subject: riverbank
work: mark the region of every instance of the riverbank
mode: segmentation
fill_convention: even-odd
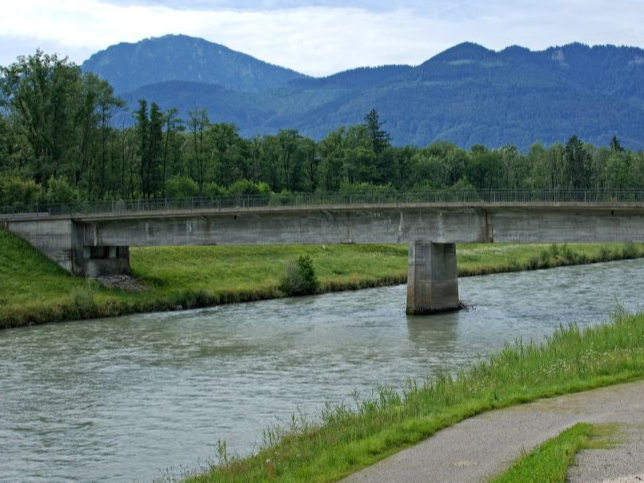
[[[159,247],[131,248],[131,263],[133,274],[142,290],[133,292],[111,289],[68,274],[25,242],[0,229],[0,329],[52,322],[116,316],[135,313],[186,309],[283,297],[279,287],[286,265],[301,255],[311,255],[320,284],[320,293],[406,283],[408,245],[345,245],[212,247]],[[462,244],[457,247],[459,276],[516,271],[642,257],[644,253],[642,246],[630,244],[586,245],[545,245]]]
[[[239,459],[228,458],[223,445],[219,444],[221,464],[206,474],[191,477],[188,481],[334,481],[375,463],[405,448],[412,447],[405,453],[353,477],[357,481],[403,481],[405,472],[430,468],[435,477],[440,468],[428,464],[428,458],[437,453],[445,471],[480,471],[481,467],[453,460],[457,452],[444,459],[444,452],[454,448],[429,437],[438,431],[482,412],[564,394],[578,392],[644,377],[644,313],[636,316],[619,316],[610,323],[581,330],[577,327],[561,328],[542,344],[516,342],[486,360],[461,371],[454,377],[445,374],[434,377],[423,384],[408,383],[401,392],[381,387],[376,397],[360,402],[353,410],[344,405],[326,409],[317,425],[304,423],[282,430],[270,430],[267,446],[251,457]],[[559,403],[560,399],[540,401],[532,412],[527,405],[464,421],[459,431],[441,432],[458,436],[481,454],[493,449],[503,452],[503,459],[482,456],[477,461],[491,477],[517,457],[520,447],[534,447],[582,418],[595,422],[579,408],[592,406],[592,411],[601,416],[636,414],[623,405],[642,404],[640,384],[614,387],[619,394],[611,398],[612,388],[598,392],[569,396],[574,402],[568,406]],[[434,450],[416,450],[415,445],[424,440],[423,445],[433,445]],[[478,424],[488,429],[480,431],[464,430]],[[639,396],[628,393],[634,386]],[[608,402],[617,408],[611,412]],[[517,440],[517,445],[506,443]],[[457,469],[453,463],[462,463]]]

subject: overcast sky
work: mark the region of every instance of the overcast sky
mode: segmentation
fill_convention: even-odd
[[[95,52],[122,41],[132,42],[169,33],[198,36],[273,63],[291,68],[310,75],[326,75],[352,67],[398,63],[419,64],[444,49],[464,41],[473,41],[497,50],[515,44],[535,49],[577,41],[592,44],[644,45],[644,10],[641,0],[424,0],[355,0],[255,0],[8,0],[0,16],[0,65],[8,65],[19,55],[30,54],[37,48],[64,55],[79,63]]]

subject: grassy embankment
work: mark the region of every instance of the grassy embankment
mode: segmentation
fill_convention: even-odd
[[[278,288],[287,264],[300,255],[310,255],[321,283],[320,292],[363,288],[401,283],[406,281],[408,247],[404,245],[259,246],[233,247],[187,247],[135,248],[131,249],[131,265],[135,276],[146,289],[135,294],[107,288],[67,274],[26,243],[5,231],[0,230],[0,329],[56,321],[113,316],[139,312],[194,308],[234,302],[250,301],[284,296]],[[595,262],[644,256],[644,249],[635,245],[584,245],[554,246],[532,245],[465,245],[458,245],[459,272],[461,276],[541,268],[570,264]]]
[[[357,402],[355,407],[339,406],[325,410],[320,424],[296,423],[290,428],[265,431],[264,448],[254,455],[243,459],[229,458],[219,444],[221,464],[205,474],[191,477],[188,481],[333,481],[419,442],[445,427],[484,411],[523,403],[541,398],[585,390],[644,377],[644,313],[636,316],[621,316],[610,323],[582,330],[575,327],[561,328],[543,344],[518,342],[505,348],[487,360],[462,370],[455,376],[439,375],[422,384],[408,383],[401,393],[382,387],[371,400]]]
[[[529,453],[523,455],[506,471],[501,475],[493,479],[491,483],[538,483],[543,482],[562,483],[566,481],[569,468],[574,462],[576,454],[583,449],[610,447],[614,442],[611,437],[617,430],[616,425],[593,425],[585,423],[578,423],[542,444]]]

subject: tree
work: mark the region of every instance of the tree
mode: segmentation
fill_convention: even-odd
[[[28,160],[33,166],[34,179],[39,183],[60,172],[62,159],[70,159],[71,152],[78,143],[78,129],[76,123],[80,109],[81,89],[83,78],[79,67],[69,62],[67,58],[60,59],[55,55],[48,55],[39,50],[32,56],[18,58],[17,62],[7,67],[1,68],[1,81],[0,86],[14,120],[15,126],[26,139],[31,148],[33,158]]]
[[[163,148],[163,134],[164,116],[160,108],[156,103],[152,103],[150,110],[149,133],[149,153],[147,158],[148,162],[147,171],[149,189],[148,196],[153,197],[162,192],[161,163]]]
[[[575,134],[569,140],[565,146],[563,159],[564,163],[564,174],[567,186],[571,189],[576,190],[582,189],[588,187],[588,175],[590,158],[581,141]]]
[[[616,152],[623,152],[624,150],[616,136],[613,136],[610,143],[611,151]]]
[[[87,192],[97,191],[100,197],[105,191],[109,133],[109,123],[115,109],[123,105],[121,100],[117,98],[108,83],[89,73],[83,73],[79,66],[55,55],[48,55],[38,50],[33,56],[19,57],[15,63],[0,69],[1,108],[9,114],[12,130],[21,140],[14,139],[14,144],[11,148],[17,161],[27,170],[36,182],[45,183],[51,176],[64,177],[75,186],[82,184]]]
[[[383,123],[380,122],[378,112],[373,108],[364,118],[373,149],[376,154],[380,154],[385,148],[389,146],[390,140],[390,135],[382,129]]]
[[[189,112],[188,126],[192,135],[192,155],[191,172],[196,176],[200,191],[203,190],[203,186],[205,181],[205,173],[206,169],[205,165],[204,146],[204,133],[206,129],[210,124],[206,111],[203,109],[197,109]]]
[[[100,155],[99,178],[99,198],[103,198],[106,190],[106,174],[107,166],[108,144],[110,132],[110,122],[117,110],[124,108],[125,104],[123,100],[114,96],[114,90],[107,82],[99,79],[95,76],[89,74],[88,79],[91,79],[92,85],[96,85],[97,97],[96,108],[98,112],[100,131]]]
[[[144,100],[139,100],[139,109],[136,114],[137,124],[137,129],[139,140],[139,153],[140,163],[139,168],[141,187],[141,192],[144,198],[152,198],[161,191],[161,177],[160,162],[162,151],[162,138],[163,140],[162,128],[164,121],[163,115],[159,107],[156,103],[152,103],[150,109],[148,118],[147,102]]]
[[[136,113],[137,126],[136,127],[138,138],[139,170],[140,182],[141,184],[140,191],[145,198],[149,192],[149,178],[146,171],[149,164],[149,123],[147,103],[145,100],[141,99],[139,102],[139,108]]]
[[[183,128],[183,121],[178,118],[178,110],[175,108],[171,108],[164,113],[165,133],[165,137],[163,151],[162,176],[162,196],[166,197],[167,193],[168,161],[170,156],[171,138],[174,138],[174,134]]]
[[[248,177],[249,172],[246,160],[246,143],[239,135],[235,125],[227,123],[212,124],[207,131],[213,169],[213,175],[215,182],[221,186],[228,186],[238,180]]]
[[[379,155],[386,148],[390,145],[390,135],[382,129],[383,123],[380,122],[378,112],[373,108],[364,118],[372,145],[373,150],[376,155]]]

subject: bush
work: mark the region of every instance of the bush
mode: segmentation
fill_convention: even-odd
[[[395,194],[396,190],[391,184],[379,185],[367,182],[363,182],[359,183],[342,183],[340,190],[340,194],[377,194],[381,195],[386,194]]]
[[[270,187],[264,182],[256,183],[246,179],[242,179],[237,181],[228,187],[226,194],[228,196],[235,197],[253,195],[269,195],[271,192]]]
[[[288,264],[286,268],[286,273],[280,284],[280,290],[290,296],[297,296],[314,294],[319,289],[319,282],[316,276],[312,260],[310,256],[299,256],[296,262]]]
[[[72,186],[65,178],[56,178],[52,176],[48,181],[48,186],[45,198],[46,203],[54,205],[62,204],[67,205],[77,205],[83,201],[83,194],[76,186]]]
[[[0,179],[0,210],[5,207],[11,210],[23,210],[28,209],[37,203],[41,195],[41,186],[32,180],[25,180],[18,177],[10,177],[5,179]]]
[[[215,182],[211,182],[204,184],[202,195],[208,198],[219,198],[225,196],[226,191]]]
[[[191,198],[199,196],[199,188],[196,182],[188,176],[176,175],[169,179],[167,183],[166,192],[168,198]]]

